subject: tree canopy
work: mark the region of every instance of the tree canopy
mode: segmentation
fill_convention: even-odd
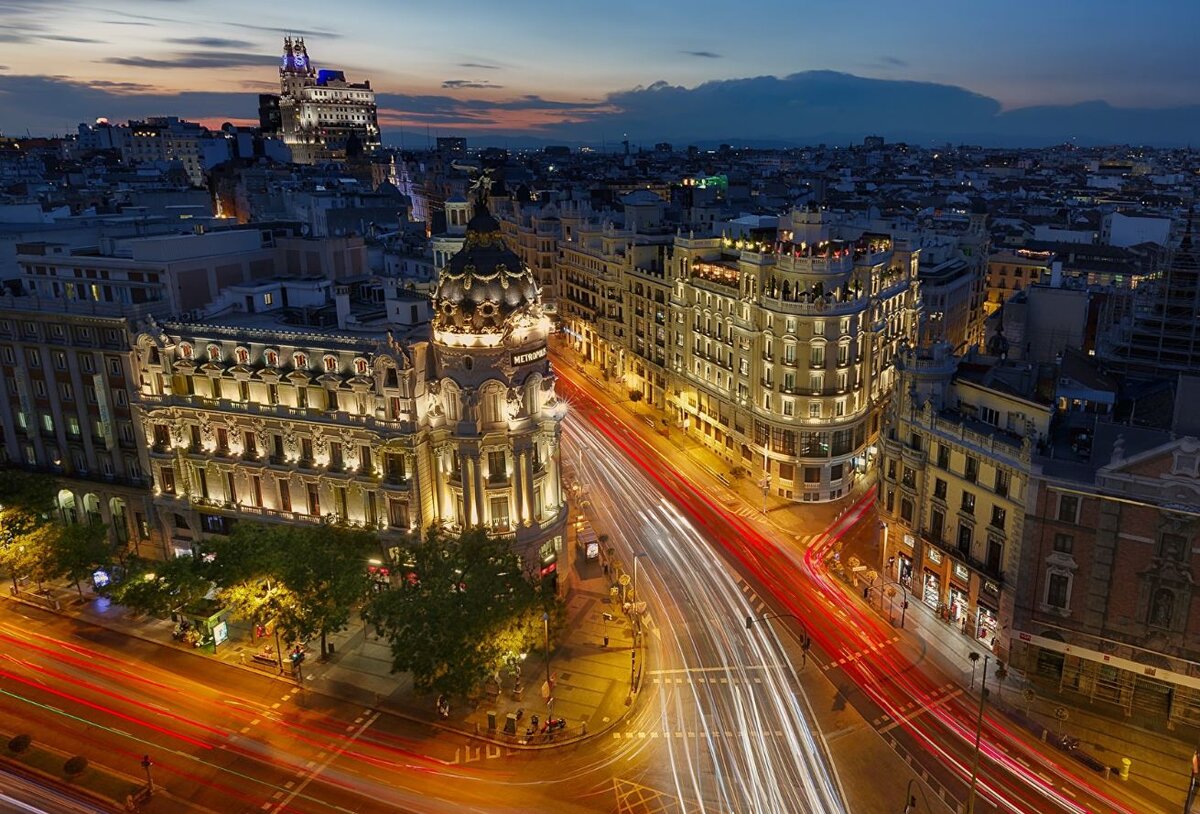
[[[205,597],[212,587],[210,580],[202,573],[195,559],[189,555],[161,561],[156,561],[134,558],[129,563],[123,580],[113,582],[101,590],[115,602],[136,611],[161,617],[179,609],[193,605]]]
[[[365,598],[370,582],[366,560],[380,549],[374,534],[331,525],[297,526],[240,522],[228,537],[208,539],[201,559],[205,572],[219,588],[218,597],[234,617],[276,627],[291,641],[320,636],[322,654],[327,650],[327,635],[345,628],[355,607]]]
[[[473,528],[457,536],[435,527],[406,547],[400,585],[375,595],[363,615],[391,644],[394,671],[411,671],[416,689],[466,696],[522,653],[538,648],[543,632],[542,613],[549,612],[555,628],[559,621],[558,602],[553,596],[544,596],[535,580],[523,572],[520,557],[512,550],[511,539],[490,536],[484,528]]]

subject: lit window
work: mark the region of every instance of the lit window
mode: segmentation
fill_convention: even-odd
[[[278,365],[278,353],[273,350],[268,350],[265,355],[267,364],[270,366],[274,367]]]
[[[338,361],[336,357],[332,355],[328,355],[323,358],[325,372],[330,373],[336,373],[338,368]]]
[[[298,369],[305,368],[308,366],[306,353],[295,353],[293,357],[294,366]]]
[[[356,360],[355,364],[357,374],[362,375],[366,375],[368,371],[368,364],[366,360],[361,358]]]
[[[191,344],[187,343],[183,343],[180,347],[180,352],[183,359],[193,359],[193,348]]]
[[[243,365],[248,364],[249,360],[249,351],[244,348],[238,348],[236,352],[237,363]]]
[[[208,346],[208,357],[211,362],[219,362],[221,358],[221,348],[217,345],[213,344]]]

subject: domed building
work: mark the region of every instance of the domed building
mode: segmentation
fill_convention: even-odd
[[[430,443],[438,472],[440,519],[456,527],[483,525],[500,533],[513,533],[527,567],[556,580],[567,514],[559,468],[559,434],[564,405],[557,399],[547,349],[550,321],[543,311],[539,288],[532,271],[504,243],[498,222],[481,207],[467,224],[464,246],[443,268],[433,299]]]

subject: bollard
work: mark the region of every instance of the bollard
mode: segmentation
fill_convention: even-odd
[[[1130,758],[1121,758],[1121,766],[1119,775],[1122,780],[1128,780],[1129,778],[1130,770],[1132,762]]]

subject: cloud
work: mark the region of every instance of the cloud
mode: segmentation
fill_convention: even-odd
[[[484,81],[460,80],[444,80],[441,87],[445,89],[498,89],[504,86]]]
[[[500,66],[492,64],[477,62],[458,62],[458,67],[478,69],[489,70],[501,70]]]
[[[882,64],[893,67],[908,67],[909,63],[905,60],[892,56],[884,56],[879,60]]]
[[[169,38],[164,41],[171,43],[199,47],[221,49],[241,49],[253,47],[254,43],[243,40],[214,37],[197,37]]]
[[[246,52],[220,51],[193,51],[183,53],[167,59],[144,57],[110,57],[97,61],[101,63],[141,68],[162,69],[175,69],[202,68],[206,69],[251,66],[274,66],[278,64],[278,58],[269,54]]]
[[[142,94],[156,92],[161,89],[155,86],[142,83],[104,80],[90,80],[83,83],[90,88],[102,89],[106,91],[114,91],[123,94]]]
[[[0,121],[5,122],[5,130],[15,132],[26,129],[41,133],[62,133],[65,124],[73,131],[75,123],[105,116],[114,122],[156,115],[177,115],[191,119],[257,117],[257,99],[253,94],[161,91],[145,93],[92,83],[86,83],[64,77],[0,74]]]
[[[308,37],[316,37],[324,39],[333,39],[342,38],[342,34],[336,32],[299,29],[287,25],[271,26],[266,26],[226,20],[225,25],[249,30],[269,32],[281,38],[285,35]]]
[[[709,59],[718,59],[722,57],[722,55],[715,52],[704,50],[682,50],[681,53],[695,57]]]
[[[47,34],[45,35],[40,35],[36,38],[43,40],[54,41],[68,43],[78,43],[101,44],[107,41],[92,38],[62,35],[55,35]]]

